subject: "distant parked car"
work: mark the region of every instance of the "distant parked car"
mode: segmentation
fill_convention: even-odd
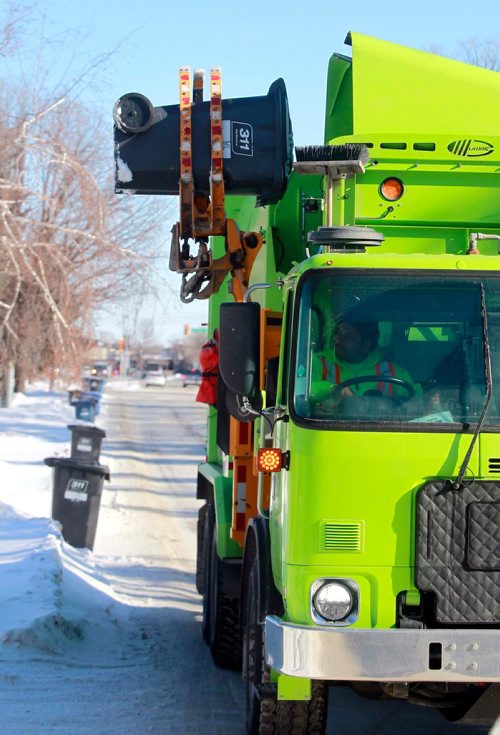
[[[183,387],[186,387],[188,385],[200,385],[201,381],[201,371],[198,369],[193,369],[183,374],[182,379],[183,377]]]
[[[145,374],[145,387],[152,386],[165,386],[166,382],[166,379],[162,368],[158,366],[157,368],[153,369],[148,369]]]

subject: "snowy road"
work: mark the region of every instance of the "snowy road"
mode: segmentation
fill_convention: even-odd
[[[14,507],[0,505],[0,735],[129,735],[141,733],[165,734],[236,735],[244,732],[244,688],[239,674],[215,669],[200,633],[200,600],[194,585],[197,509],[200,503],[195,498],[196,463],[204,456],[205,407],[194,402],[196,389],[172,382],[164,389],[145,389],[139,384],[111,383],[106,390],[103,415],[97,421],[107,432],[100,460],[111,468],[111,482],[104,487],[94,553],[64,544],[50,519],[50,481],[48,468],[43,469],[46,487],[40,493],[40,452],[68,453],[66,427],[72,412],[62,397],[34,399],[32,411],[10,413],[21,425],[1,426],[7,414],[0,415],[0,431],[5,449],[0,465],[5,479],[0,498]],[[346,688],[334,688],[331,692],[327,735],[421,735],[465,735],[478,730],[451,726],[436,712],[393,701],[381,703],[362,699]],[[32,484],[36,492],[20,492]]]
[[[112,482],[103,496],[97,537],[94,552],[99,559],[122,557],[127,560],[125,567],[111,563],[105,569],[106,577],[120,597],[131,606],[129,637],[134,644],[129,651],[133,660],[140,651],[144,660],[132,675],[131,685],[136,687],[140,715],[133,726],[127,721],[128,732],[149,731],[157,733],[235,733],[242,722],[243,687],[238,674],[215,670],[200,634],[200,600],[194,586],[197,511],[200,504],[195,498],[196,463],[204,456],[206,407],[194,401],[195,388],[181,388],[178,382],[172,382],[164,389],[153,388],[115,393],[106,415],[107,437],[102,458],[110,467]]]

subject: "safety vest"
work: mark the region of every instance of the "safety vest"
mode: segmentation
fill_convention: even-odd
[[[322,380],[328,380],[337,385],[350,376],[342,377],[340,367],[337,363],[329,365],[325,356],[321,356],[322,368]],[[397,377],[393,363],[383,360],[379,360],[375,366],[375,374],[381,376]],[[383,381],[377,382],[377,390],[386,396],[391,397],[393,394],[394,384]]]

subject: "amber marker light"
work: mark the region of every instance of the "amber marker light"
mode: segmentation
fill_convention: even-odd
[[[281,471],[282,467],[282,452],[280,449],[272,448],[259,448],[257,455],[257,466],[259,471],[268,473]]]
[[[380,186],[380,193],[386,200],[391,201],[395,201],[399,200],[402,196],[404,192],[404,186],[402,181],[397,178],[392,177],[384,180]]]

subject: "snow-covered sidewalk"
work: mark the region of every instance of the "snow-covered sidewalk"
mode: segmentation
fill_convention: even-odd
[[[17,395],[14,408],[0,411],[0,571],[0,640],[3,644],[3,656],[23,650],[67,654],[72,643],[89,634],[92,627],[89,621],[98,620],[101,627],[108,616],[105,612],[116,605],[110,586],[103,581],[104,575],[98,573],[93,555],[85,549],[74,549],[63,541],[58,523],[50,519],[52,491],[52,472],[42,461],[49,456],[69,456],[71,435],[67,426],[74,422],[74,408],[68,404],[67,393],[46,391],[40,386],[22,395]]]

